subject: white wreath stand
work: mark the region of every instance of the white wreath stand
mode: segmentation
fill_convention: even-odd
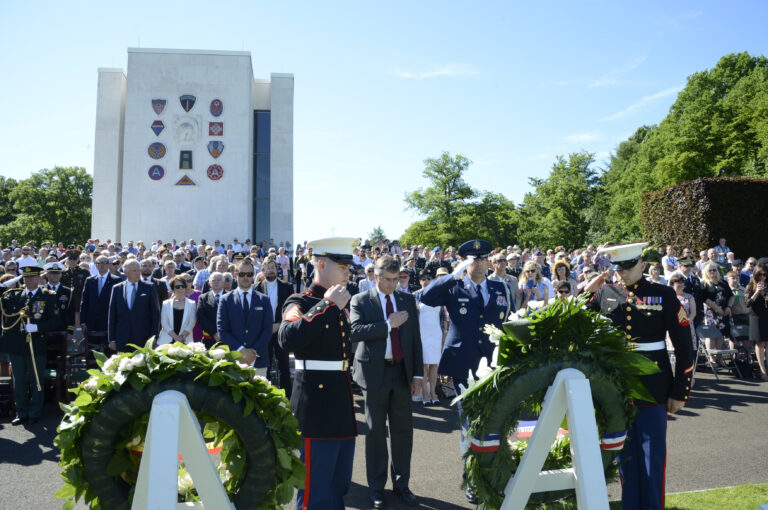
[[[577,506],[581,510],[609,510],[609,505],[589,380],[577,369],[565,369],[558,372],[553,384],[548,388],[541,413],[518,469],[507,484],[501,510],[523,510],[532,493],[558,490],[575,489]],[[559,427],[567,414],[573,467],[568,469],[541,472],[545,460],[556,438]]]
[[[200,429],[199,423],[191,409],[185,395],[177,391],[169,390],[159,394],[154,398],[150,415],[145,443],[131,510],[157,510],[203,508],[222,510],[234,510],[209,453]],[[186,468],[202,501],[195,503],[177,503],[178,495],[178,475],[179,453],[183,456]]]

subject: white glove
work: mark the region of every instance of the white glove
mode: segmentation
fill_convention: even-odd
[[[11,287],[21,280],[24,277],[20,275],[18,276],[0,284],[4,287]]]
[[[474,256],[469,256],[464,260],[456,266],[452,274],[455,280],[462,280],[462,275],[464,272],[474,260]]]
[[[25,331],[28,333],[36,333],[38,330],[38,326],[35,324],[27,323],[29,324],[25,324]]]

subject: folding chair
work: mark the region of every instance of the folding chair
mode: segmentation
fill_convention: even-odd
[[[711,357],[717,355],[724,356],[730,356],[732,363],[732,369],[737,373],[739,378],[743,377],[735,361],[735,357],[738,352],[738,349],[708,349],[704,340],[706,338],[715,338],[723,335],[718,328],[711,325],[700,325],[696,332],[699,339],[696,360],[697,365],[701,356],[705,357],[705,364],[709,366],[718,381],[719,377],[716,365],[711,362]]]

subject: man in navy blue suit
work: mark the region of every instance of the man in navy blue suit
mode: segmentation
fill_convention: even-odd
[[[120,279],[110,274],[108,270],[109,258],[104,256],[98,256],[95,262],[98,274],[87,278],[84,287],[82,301],[80,305],[80,317],[81,327],[84,334],[91,332],[106,332],[108,328],[109,303],[113,286],[120,283]]]
[[[236,290],[228,293],[221,298],[217,316],[217,329],[223,343],[227,344],[232,351],[240,351],[243,355],[243,362],[254,365],[260,375],[266,376],[269,363],[268,345],[272,334],[273,314],[269,298],[253,289],[254,275],[254,267],[251,258],[243,258],[238,264],[236,273],[238,286]]]
[[[131,343],[136,345],[143,346],[149,338],[158,333],[160,309],[154,285],[140,280],[140,264],[136,259],[130,259],[123,266],[123,270],[126,280],[112,287],[108,319],[108,332],[109,348],[115,351],[125,351],[127,344]]]

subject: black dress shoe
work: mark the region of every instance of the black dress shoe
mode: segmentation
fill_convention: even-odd
[[[417,506],[418,502],[415,496],[408,487],[400,488],[395,487],[393,490],[396,496],[400,498],[406,505],[411,506]]]
[[[467,500],[470,504],[478,504],[479,501],[476,495],[473,490],[469,487],[468,486],[465,490],[465,496]]]
[[[382,491],[373,491],[371,494],[369,499],[371,507],[375,509],[383,509],[385,505],[384,499]]]
[[[13,419],[11,423],[14,426],[16,426],[21,424],[28,420],[26,419],[28,418],[17,417]]]

